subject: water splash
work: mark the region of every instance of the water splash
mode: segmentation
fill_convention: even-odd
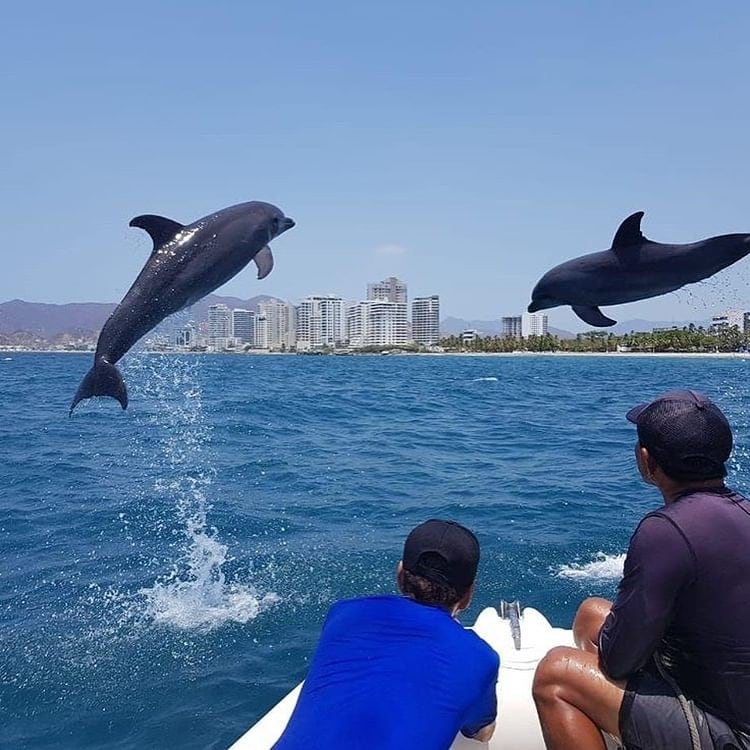
[[[470,382],[498,382],[499,378],[495,376],[486,376],[484,377],[479,377],[475,378]]]
[[[615,580],[622,577],[625,554],[606,554],[602,552],[598,552],[593,560],[587,563],[580,563],[576,562],[560,566],[555,573],[557,577],[570,580]]]
[[[145,614],[152,622],[182,629],[210,630],[230,622],[247,623],[280,599],[275,593],[260,594],[254,586],[227,578],[224,567],[229,560],[227,546],[219,538],[217,529],[209,525],[210,493],[216,475],[208,454],[212,431],[203,409],[202,394],[196,373],[201,360],[195,356],[141,355],[130,360],[129,371],[138,370],[138,395],[148,410],[144,419],[160,429],[151,431],[158,436],[154,462],[158,473],[152,492],[174,507],[179,528],[178,541],[173,545],[177,558],[169,572],[138,592],[145,604]]]

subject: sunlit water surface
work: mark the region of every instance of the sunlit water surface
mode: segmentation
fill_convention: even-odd
[[[225,748],[303,677],[327,607],[339,597],[390,591],[403,537],[414,524],[433,516],[454,518],[476,529],[483,548],[477,595],[464,620],[470,623],[481,608],[510,597],[540,608],[555,624],[568,625],[579,599],[589,594],[612,596],[631,529],[659,499],[637,479],[633,463],[634,429],[622,417],[628,407],[676,385],[705,390],[722,405],[736,428],[737,445],[729,479],[740,490],[748,487],[749,360],[692,358],[448,357],[132,356],[123,363],[132,403],[124,414],[111,399],[83,404],[69,420],[66,410],[91,357],[74,355],[0,354],[0,551],[0,748]]]

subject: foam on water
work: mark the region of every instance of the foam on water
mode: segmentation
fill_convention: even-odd
[[[606,554],[599,551],[594,559],[586,563],[576,562],[559,566],[556,572],[556,577],[572,580],[587,580],[591,579],[606,580],[618,579],[622,577],[625,554]]]
[[[485,376],[487,377],[482,377],[475,378],[471,381],[473,382],[498,382],[498,377],[492,376]]]
[[[145,604],[145,614],[152,622],[181,629],[210,630],[231,622],[246,623],[280,599],[275,593],[260,594],[254,586],[237,580],[227,580],[223,567],[228,560],[228,547],[220,540],[217,529],[208,525],[209,497],[215,474],[205,450],[210,445],[211,429],[203,411],[202,396],[195,371],[200,365],[200,358],[153,357],[144,355],[131,362],[131,368],[140,370],[139,397],[151,401],[153,410],[146,420],[160,427],[159,453],[155,459],[160,473],[152,489],[174,507],[182,541],[175,546],[177,558],[170,572],[138,592]]]

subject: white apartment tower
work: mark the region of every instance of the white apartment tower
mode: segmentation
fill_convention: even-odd
[[[294,305],[276,300],[259,303],[259,315],[264,317],[266,322],[265,348],[276,351],[293,349],[296,345],[296,317]]]
[[[712,316],[711,330],[716,333],[736,327],[738,331],[743,333],[748,332],[747,327],[748,313],[741,311],[728,311],[720,315]]]
[[[416,297],[412,303],[412,337],[415,342],[424,346],[433,346],[439,342],[440,332],[439,328],[440,322],[439,295],[432,295],[428,297]]]
[[[524,338],[532,336],[542,336],[547,334],[548,330],[548,316],[543,313],[524,313],[521,317],[521,333]]]
[[[337,347],[345,342],[345,325],[344,304],[342,298],[333,296],[311,296],[301,301],[297,309],[297,351],[303,351],[328,347]]]
[[[394,277],[390,277],[382,281],[368,284],[367,291],[367,300],[386,300],[393,303],[407,304],[407,284]]]
[[[227,348],[232,337],[232,318],[230,309],[225,304],[217,304],[209,307],[208,312],[208,345],[210,349],[217,350],[222,350]]]
[[[267,318],[260,312],[256,317],[253,344],[255,348],[262,349],[269,349],[268,326]]]
[[[407,344],[408,338],[407,305],[403,303],[390,302],[383,299],[375,299],[360,302],[348,308],[347,313],[347,336],[350,346],[357,348],[372,346],[397,346]]]

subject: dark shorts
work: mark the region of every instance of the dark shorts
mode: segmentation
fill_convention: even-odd
[[[619,717],[619,725],[622,741],[626,750],[691,750],[692,746],[688,723],[679,701],[669,684],[654,670],[644,669],[631,677],[627,683]],[[704,711],[690,702],[700,738],[702,750],[750,750],[750,738],[733,731],[726,722]]]

